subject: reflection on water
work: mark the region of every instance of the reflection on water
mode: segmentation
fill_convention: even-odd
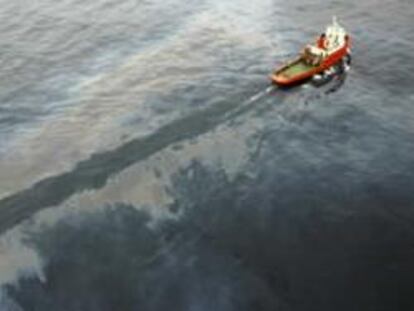
[[[2,47],[0,82],[0,306],[5,310],[179,310],[409,310],[414,272],[411,265],[413,181],[414,128],[411,81],[413,8],[407,1],[371,1],[344,3],[314,0],[307,3],[275,1],[186,1],[97,1],[87,4],[74,1],[8,2],[0,0]],[[310,84],[284,91],[270,85],[267,76],[278,63],[297,53],[303,45],[312,40],[335,13],[354,38],[354,61],[349,72],[344,71],[318,87]],[[405,58],[407,67],[397,66]]]

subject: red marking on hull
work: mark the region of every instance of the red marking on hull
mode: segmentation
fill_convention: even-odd
[[[282,75],[278,75],[279,72],[286,68],[289,64],[283,66],[270,76],[272,82],[281,86],[287,86],[295,84],[308,79],[315,75],[320,73],[328,69],[339,62],[341,59],[347,55],[351,45],[351,41],[349,36],[346,36],[345,40],[345,44],[339,49],[328,56],[321,62],[321,64],[313,69],[289,78]],[[323,46],[324,44],[323,38],[319,38],[317,42],[317,46]]]

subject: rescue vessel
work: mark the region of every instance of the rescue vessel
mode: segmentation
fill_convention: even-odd
[[[324,33],[317,39],[315,44],[306,46],[298,57],[292,61],[282,66],[274,71],[271,76],[272,82],[280,86],[288,87],[305,81],[312,78],[316,79],[322,79],[325,75],[329,75],[333,73],[338,65],[342,63],[349,64],[351,60],[350,56],[351,50],[351,41],[350,37],[342,26],[338,24],[336,17],[333,17],[332,24],[327,27]]]

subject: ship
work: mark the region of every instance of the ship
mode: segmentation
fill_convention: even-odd
[[[351,40],[350,36],[338,22],[336,17],[333,17],[332,24],[328,25],[325,31],[317,38],[315,43],[306,45],[298,57],[276,69],[270,76],[272,82],[278,86],[287,87],[299,84],[310,79],[319,80],[331,75],[339,68],[343,68],[342,64],[350,65],[351,59]]]

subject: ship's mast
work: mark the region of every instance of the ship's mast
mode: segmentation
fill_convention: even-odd
[[[334,27],[338,27],[339,25],[338,24],[336,15],[335,14],[332,18],[332,24]]]

